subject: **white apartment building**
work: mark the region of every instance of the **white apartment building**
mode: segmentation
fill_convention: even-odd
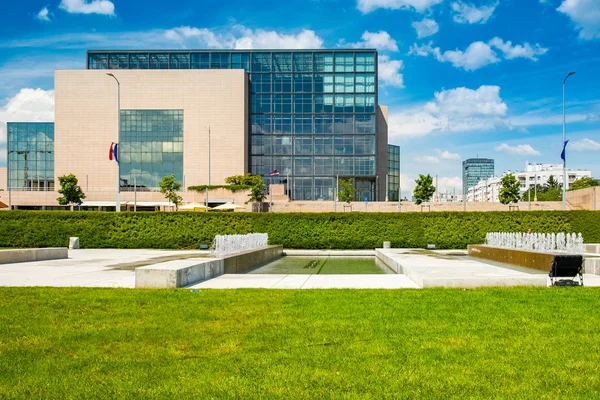
[[[526,170],[516,172],[508,171],[503,174],[503,176],[512,173],[519,182],[521,195],[531,188],[535,187],[535,185],[542,185],[546,184],[551,175],[561,184],[563,175],[562,164],[550,164],[526,163]],[[469,188],[467,194],[467,202],[499,202],[499,194],[502,186],[501,177],[491,177],[486,180],[482,180],[475,186]],[[579,170],[567,169],[567,188],[569,188],[574,181],[583,177],[591,177],[591,171],[587,170]]]

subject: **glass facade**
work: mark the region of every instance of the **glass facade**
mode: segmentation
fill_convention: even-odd
[[[400,177],[400,147],[393,145],[388,145],[388,201],[399,201]]]
[[[463,194],[467,193],[469,188],[477,185],[479,181],[487,179],[494,176],[494,159],[477,158],[473,158],[463,161]]]
[[[251,173],[262,175],[266,184],[283,183],[292,190],[291,198],[295,200],[333,200],[336,176],[354,179],[356,187],[370,194],[375,192],[376,158],[377,55],[375,50],[356,50],[230,51],[140,51],[88,52],[88,69],[213,69],[240,68],[248,72],[250,84],[250,155],[249,168]],[[279,171],[279,176],[269,176],[275,170]]]
[[[8,173],[8,187],[12,190],[37,191],[54,191],[54,123],[23,123],[19,122],[13,123],[7,123]]]
[[[159,187],[159,183],[163,177],[173,174],[179,182],[183,182],[183,110],[121,110],[120,146],[119,150],[121,187],[124,191],[133,190],[135,177],[135,184],[141,191],[145,188],[154,189]]]

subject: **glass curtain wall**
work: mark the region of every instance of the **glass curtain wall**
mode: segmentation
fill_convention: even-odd
[[[399,201],[400,177],[400,147],[393,145],[388,145],[388,201]]]
[[[376,50],[355,50],[293,51],[250,51],[232,52],[222,51],[88,52],[88,69],[142,68],[157,69],[177,69],[182,68],[205,69],[241,68],[249,72],[250,90],[250,172],[264,176],[265,183],[282,183],[289,187],[293,200],[333,200],[336,177],[350,178],[373,198],[371,189],[366,189],[368,182],[375,182],[376,150],[376,109],[377,101]],[[121,172],[129,185],[132,175]],[[271,172],[280,174],[272,177]]]
[[[12,190],[35,191],[54,191],[54,123],[7,123],[8,173],[8,187]]]

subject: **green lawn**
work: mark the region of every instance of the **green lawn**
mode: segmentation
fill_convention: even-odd
[[[223,291],[27,288],[1,288],[0,293],[0,398],[293,398],[520,398],[600,398],[600,290],[592,288],[441,290],[237,290]]]

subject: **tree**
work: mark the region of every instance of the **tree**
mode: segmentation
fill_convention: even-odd
[[[249,196],[250,198],[246,203],[252,202],[256,202],[261,203],[265,200],[267,188],[262,179],[262,176],[258,175],[252,175],[252,183]]]
[[[519,201],[520,189],[520,185],[518,181],[513,174],[507,174],[501,178],[502,186],[499,196],[499,201],[503,204],[517,203]]]
[[[415,180],[416,184],[413,194],[416,204],[419,205],[424,202],[429,201],[435,192],[435,186],[433,186],[433,177],[429,174],[425,175],[419,174],[419,178]]]
[[[352,182],[352,179],[340,179],[338,184],[339,186],[339,191],[338,196],[339,200],[345,202],[349,205],[355,198],[355,189]]]
[[[78,186],[78,181],[77,177],[73,174],[69,174],[58,177],[59,184],[61,188],[57,192],[63,196],[56,199],[60,205],[70,205],[73,211],[73,204],[80,204],[82,200],[86,198],[80,186]]]
[[[546,184],[545,185],[546,188],[554,189],[558,189],[562,187],[562,184],[561,184],[557,181],[553,175],[550,175]]]
[[[178,210],[178,205],[182,202],[182,197],[176,193],[181,190],[181,183],[177,181],[173,174],[168,176],[164,176],[159,184],[160,188],[160,192],[164,195],[167,200],[174,204],[175,204],[176,210]]]
[[[573,182],[568,190],[569,191],[581,189],[590,187],[599,186],[600,186],[598,180],[594,179],[590,177],[583,177],[579,179],[578,179]]]

